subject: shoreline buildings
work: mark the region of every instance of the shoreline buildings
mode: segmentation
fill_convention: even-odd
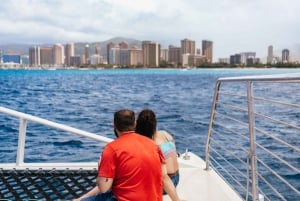
[[[4,53],[0,49],[0,65],[27,65],[31,67],[39,67],[62,66],[68,67],[75,66],[98,66],[102,64],[111,67],[175,67],[186,67],[209,66],[213,63],[213,41],[207,40],[201,40],[201,48],[197,47],[196,41],[186,38],[179,41],[180,46],[168,45],[168,48],[162,48],[159,42],[147,40],[143,41],[134,41],[134,43],[129,44],[123,41],[116,44],[112,42],[106,43],[91,43],[87,44],[79,43],[67,43],[63,45],[58,43],[51,46],[33,46],[28,48],[28,55],[22,55],[15,53]],[[256,57],[256,52],[246,52],[236,53],[226,58],[218,58],[219,64],[228,64],[236,66],[249,66],[261,63],[260,59]],[[279,62],[286,64],[291,62],[290,50],[286,49],[277,54],[281,56],[275,56],[273,45],[269,45],[267,53],[266,64],[271,65],[275,64]],[[101,49],[103,54],[101,54]]]

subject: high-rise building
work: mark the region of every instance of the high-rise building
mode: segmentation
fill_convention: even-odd
[[[64,64],[64,49],[62,45],[60,44],[55,44],[53,47],[53,63],[54,65],[58,65],[60,66]]]
[[[70,61],[70,65],[73,66],[77,66],[81,65],[82,61],[81,63],[81,56],[71,56]]]
[[[187,65],[190,66],[199,66],[204,63],[205,63],[206,59],[206,57],[202,55],[197,54],[195,55],[188,55],[188,61]]]
[[[73,43],[69,43],[65,45],[65,65],[70,66],[71,66],[71,57],[75,56],[74,55],[74,45]]]
[[[109,57],[109,64],[119,65],[120,63],[120,48],[118,47],[113,47],[115,48],[110,48]]]
[[[29,50],[29,66],[33,67],[37,67],[40,66],[40,47],[38,46],[32,46],[34,47],[30,47]]]
[[[93,54],[95,55],[91,55],[90,60],[90,64],[93,65],[101,64],[102,62],[102,56],[98,54]]]
[[[169,53],[169,50],[167,49],[161,49],[161,55],[160,56],[161,60],[166,61],[170,60],[168,59],[169,55],[168,51]]]
[[[168,60],[170,63],[176,66],[180,63],[182,59],[181,60],[182,56],[181,53],[181,49],[180,47],[176,47],[172,45],[169,45],[168,50],[169,50],[168,53],[169,53]]]
[[[90,49],[88,44],[86,44],[85,49],[85,64],[90,64]]]
[[[99,45],[96,45],[95,50],[95,54],[97,55],[101,55],[101,49]]]
[[[196,52],[196,45],[195,41],[187,39],[183,39],[182,41],[181,39],[181,54],[190,54],[194,55]]]
[[[268,64],[272,64],[273,58],[274,57],[273,54],[273,46],[271,45],[269,46],[268,47],[268,51],[267,62]]]
[[[241,54],[240,52],[241,58],[241,64],[246,65],[248,65],[248,61],[247,63],[248,59],[250,59],[255,60],[256,54],[256,52],[242,52]]]
[[[22,65],[26,65],[26,67],[29,63],[29,55],[21,55],[21,63]]]
[[[53,53],[53,51],[54,53],[53,48],[49,47],[41,47],[40,50],[40,65],[43,66],[52,66],[54,61]]]
[[[128,49],[121,49],[120,47],[120,65],[125,66],[123,65],[127,66],[130,65],[130,53]]]
[[[212,63],[213,61],[213,42],[211,41],[206,40],[202,40],[202,55],[206,57],[206,62],[208,63]]]
[[[144,41],[142,42],[143,56],[143,63],[145,67],[159,67],[160,61],[160,44],[156,42],[150,41]]]
[[[119,43],[120,50],[121,49],[128,49],[129,47],[127,43],[126,42],[123,42]]]
[[[142,66],[143,64],[143,53],[142,49],[133,48],[129,50],[130,61],[130,65],[137,66]]]
[[[289,51],[288,49],[283,49],[282,52],[282,62],[285,63],[289,63],[290,60]]]
[[[110,64],[111,64],[110,59],[109,61],[110,55],[110,49],[115,47],[115,44],[111,42],[107,44],[107,56],[106,54],[107,58],[107,63]]]
[[[241,63],[241,54],[234,54],[236,55],[231,55],[230,58],[230,64],[235,65],[240,65]]]

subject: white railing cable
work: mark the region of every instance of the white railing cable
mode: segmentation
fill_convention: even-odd
[[[255,112],[255,115],[258,116],[262,117],[269,120],[273,121],[280,124],[285,125],[289,127],[290,127],[300,130],[300,127],[296,125],[291,124],[277,119],[264,115],[260,113]]]
[[[224,103],[218,102],[218,105],[221,106],[228,108],[229,108],[239,111],[248,112],[248,110],[243,108],[239,107]]]
[[[258,175],[259,179],[263,182],[271,189],[272,189],[272,190],[281,200],[286,201],[286,200],[280,192],[269,182],[260,174],[258,172]],[[268,197],[270,196],[268,196],[264,194],[264,198],[270,201],[273,201]],[[259,187],[259,191],[262,192],[262,191]]]
[[[280,162],[284,164],[296,173],[299,174],[300,174],[300,170],[295,167],[289,163],[285,160],[284,160],[281,158],[276,154],[267,149],[261,145],[257,143],[256,144],[256,145],[267,153],[274,157],[276,159]]]
[[[267,102],[272,103],[276,103],[274,104],[289,106],[297,108],[300,108],[300,105],[292,103],[285,102],[281,101],[274,100],[258,97],[253,97],[253,99]]]
[[[263,160],[258,159],[259,163],[261,163],[264,167],[268,169],[268,171],[269,171],[275,176],[288,186],[289,188],[295,192],[300,195],[300,191],[298,190],[286,180],[283,178],[275,171],[262,161]]]
[[[227,131],[231,131],[230,132],[237,135],[245,140],[249,140],[248,139],[247,137],[243,135],[239,132],[233,129],[229,128],[229,127],[224,125],[224,124],[214,121],[214,125],[217,125],[227,130]],[[216,134],[218,131],[214,130],[213,130]]]
[[[227,136],[223,135],[219,132],[215,130],[214,129],[214,133],[219,136],[222,141],[223,139],[223,141],[228,143],[230,145],[235,146],[235,148],[237,148],[241,150],[245,153],[247,153],[248,149],[247,151],[244,147],[240,146],[240,144],[236,143],[233,141],[225,137]],[[246,137],[237,132],[233,132],[233,134],[235,134],[240,135],[238,136],[244,138]],[[228,150],[229,152],[229,149],[227,148],[225,148],[226,152]],[[230,130],[232,130],[231,128]]]
[[[220,168],[222,171],[222,172],[226,173],[226,174],[230,179],[234,181],[234,183],[238,185],[238,186],[244,190],[244,192],[246,192],[246,188],[245,187],[240,181],[236,179],[236,175],[231,174],[228,170],[228,169],[222,167],[224,166],[217,162],[219,161],[213,157],[210,159],[216,164],[218,164],[218,166],[214,168],[217,173],[225,180],[226,180],[225,176],[220,173]],[[217,153],[216,150],[212,149],[211,151],[215,153],[218,157],[223,158],[222,153],[221,155],[218,151]],[[239,176],[246,178],[246,175],[241,173],[238,169],[237,170],[235,166],[234,169],[236,170],[240,173]],[[230,165],[232,165],[231,163]]]
[[[284,145],[285,145],[290,148],[298,152],[300,152],[300,149],[288,143],[283,140],[282,140],[279,138],[273,135],[272,135],[265,131],[261,129],[257,128],[256,129],[256,130],[265,135],[277,141],[278,142],[279,142]]]

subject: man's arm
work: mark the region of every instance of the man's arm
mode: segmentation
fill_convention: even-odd
[[[81,199],[97,195],[99,192],[98,187],[96,186],[88,192],[83,195],[79,198],[72,200],[75,201],[80,201]]]
[[[97,182],[96,180],[98,188],[101,193],[105,193],[106,192],[110,189],[111,189],[113,183],[113,179],[111,178],[101,177],[97,177]]]

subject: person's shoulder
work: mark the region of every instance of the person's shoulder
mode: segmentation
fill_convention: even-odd
[[[135,139],[141,142],[146,143],[152,144],[156,145],[154,141],[148,137],[142,135],[137,133],[135,133],[136,135],[135,134]]]
[[[173,140],[173,138],[171,134],[165,130],[159,130],[159,132],[160,134],[165,136],[168,140]]]
[[[151,139],[143,135],[136,133],[134,133],[134,137],[139,139],[143,139],[147,141],[153,141]]]

